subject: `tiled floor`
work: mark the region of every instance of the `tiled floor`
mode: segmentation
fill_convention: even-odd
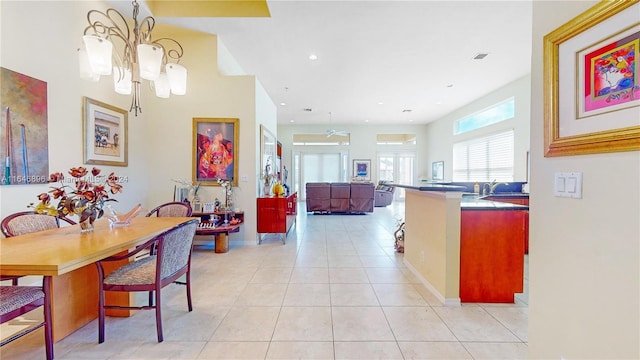
[[[56,359],[526,359],[528,310],[526,294],[518,294],[516,304],[464,304],[460,307],[445,307],[403,266],[403,255],[393,252],[393,234],[396,216],[403,217],[403,203],[395,203],[387,208],[376,208],[373,214],[351,216],[299,214],[297,224],[289,234],[285,246],[276,237],[269,237],[259,246],[247,243],[232,243],[228,253],[217,254],[208,249],[196,250],[193,255],[193,312],[187,312],[184,288],[176,285],[165,288],[163,310],[165,341],[157,344],[153,311],[142,311],[129,318],[108,318],[105,343],[97,344],[97,321],[93,321],[55,345]],[[41,329],[34,335],[5,346],[0,353],[2,360],[44,358]]]

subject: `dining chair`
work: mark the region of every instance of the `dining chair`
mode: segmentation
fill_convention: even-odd
[[[149,217],[154,215],[160,217],[190,217],[192,214],[192,209],[191,205],[187,202],[169,202],[160,205],[148,212],[145,216]]]
[[[0,324],[3,324],[42,306],[45,319],[34,326],[27,327],[4,339],[0,343],[1,347],[44,326],[46,359],[53,359],[52,316],[50,298],[50,277],[43,277],[43,286],[18,286],[18,276],[0,276],[0,280],[12,280],[12,286],[0,286]],[[71,225],[75,225],[75,222],[67,218],[60,218],[44,214],[39,214],[32,211],[25,211],[12,214],[4,218],[0,223],[0,229],[6,238],[24,234],[58,228],[61,220]]]
[[[191,256],[194,236],[198,223],[198,219],[192,219],[156,236],[127,254],[113,256],[97,262],[99,281],[99,307],[98,311],[99,329],[99,343],[103,343],[105,335],[105,309],[128,309],[145,310],[156,309],[156,323],[158,343],[163,341],[161,305],[161,289],[172,283],[186,285],[188,310],[192,312],[191,287]],[[130,292],[145,292],[155,293],[155,298],[150,297],[148,306],[117,306],[105,304],[105,291]],[[130,262],[106,275],[102,264],[111,261],[117,261],[134,257],[141,251],[152,247],[156,246],[156,253],[146,257]],[[176,281],[184,275],[185,282]]]

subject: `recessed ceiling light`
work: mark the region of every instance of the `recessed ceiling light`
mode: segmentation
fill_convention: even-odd
[[[382,105],[385,103],[382,102],[378,102],[378,105]]]
[[[292,123],[296,121],[295,120],[292,119],[288,122]]]
[[[281,102],[280,104],[281,106],[285,106],[288,105],[284,102]]]
[[[437,105],[441,105],[442,103],[442,101],[436,101],[435,104]]]
[[[313,60],[317,60],[318,59],[317,55],[313,54],[312,53],[309,57],[309,59],[313,61]]]
[[[370,121],[367,119],[365,119],[364,122],[367,123]]]

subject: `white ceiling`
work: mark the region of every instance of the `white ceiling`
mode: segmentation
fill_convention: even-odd
[[[532,5],[530,1],[344,1],[268,1],[271,18],[157,18],[158,22],[164,22],[217,35],[247,74],[256,75],[278,108],[278,124],[321,124],[326,123],[339,124],[422,124],[435,120],[530,72]],[[482,60],[472,59],[479,53],[489,54]],[[313,61],[308,58],[313,53],[319,58]]]

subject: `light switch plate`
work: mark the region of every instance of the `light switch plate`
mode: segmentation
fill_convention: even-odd
[[[248,182],[248,176],[246,175],[241,175],[240,177],[240,181],[243,182]]]
[[[559,172],[555,173],[554,180],[554,195],[558,197],[582,198],[582,172]]]

